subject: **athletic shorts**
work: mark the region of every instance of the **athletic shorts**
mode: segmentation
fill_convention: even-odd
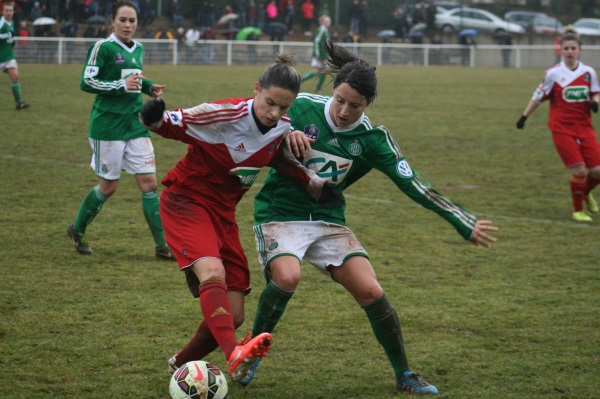
[[[311,66],[314,68],[321,69],[325,68],[324,67],[323,61],[318,58],[312,58],[311,62]]]
[[[4,62],[0,62],[0,69],[2,72],[6,72],[9,69],[16,69],[18,66],[17,61],[14,59]]]
[[[106,180],[119,180],[121,169],[131,174],[154,174],[156,170],[154,151],[150,137],[141,137],[139,138],[123,141],[111,141],[99,140],[90,138],[89,140],[93,153],[90,165],[98,176]]]
[[[553,132],[552,136],[555,147],[565,167],[570,168],[577,165],[585,164],[588,169],[600,165],[600,145],[594,132],[592,127],[588,127],[592,132],[586,132],[585,138],[581,138],[574,136],[558,132]]]
[[[282,256],[293,256],[301,260],[306,260],[322,272],[330,276],[329,267],[341,266],[346,260],[353,256],[363,256],[368,258],[368,254],[352,231],[345,226],[318,221],[307,221],[303,222],[272,222],[254,226],[255,238],[259,261],[268,282],[268,266],[273,259]]]
[[[231,291],[244,291],[247,295],[250,291],[250,274],[247,259],[240,241],[238,227],[234,220],[228,220],[215,213],[208,207],[201,204],[187,196],[175,193],[167,187],[162,192],[160,199],[160,213],[166,241],[177,260],[180,269],[186,271],[186,277],[190,290],[194,296],[198,297],[198,288],[199,282],[195,274],[190,268],[197,260],[209,257],[221,259],[225,269],[227,289]]]

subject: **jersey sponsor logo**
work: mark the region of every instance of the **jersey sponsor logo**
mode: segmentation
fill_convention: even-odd
[[[238,145],[235,149],[236,152],[244,152],[245,154],[246,150],[244,144],[245,143],[242,143]]]
[[[352,160],[319,151],[314,149],[307,153],[303,160],[305,166],[317,173],[318,176],[332,183],[337,184],[343,180],[352,165]]]
[[[304,131],[305,135],[309,138],[316,140],[318,138],[320,131],[314,124],[310,124],[312,125],[305,126]]]
[[[124,57],[121,53],[117,53],[114,57],[114,60],[115,64],[123,64],[125,62],[125,58]]]
[[[262,168],[244,167],[239,167],[230,170],[229,173],[230,175],[238,177],[242,188],[245,189],[249,189],[256,180]]]
[[[413,176],[413,172],[411,168],[406,160],[402,159],[397,163],[397,167],[396,168],[399,175],[409,178]]]
[[[589,97],[589,88],[586,86],[571,86],[564,89],[562,93],[563,100],[566,102],[581,102],[588,101]]]
[[[182,121],[182,115],[180,111],[172,111],[168,113],[168,115],[170,120],[173,125],[183,126]]]
[[[137,68],[126,68],[121,70],[121,78],[126,80],[129,76],[134,75],[140,75],[142,74],[142,70]],[[139,90],[127,90],[127,93],[141,93],[141,85]],[[141,79],[139,81],[141,84]]]
[[[90,78],[91,78],[98,75],[99,71],[99,68],[95,66],[88,66],[85,68],[84,77],[85,79]]]
[[[360,155],[362,151],[362,147],[358,139],[357,139],[349,145],[348,150],[352,155],[356,156]]]

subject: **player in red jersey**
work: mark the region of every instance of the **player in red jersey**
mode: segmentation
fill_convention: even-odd
[[[218,347],[222,349],[228,362],[228,372],[234,381],[245,378],[252,363],[266,355],[271,345],[271,336],[268,332],[238,343],[234,331],[244,322],[244,300],[250,289],[250,278],[247,260],[240,242],[235,217],[236,206],[255,180],[262,167],[268,165],[283,169],[295,164],[303,170],[290,171],[297,177],[297,181],[326,207],[328,189],[323,189],[324,181],[304,168],[292,157],[284,157],[281,142],[290,131],[290,121],[286,113],[299,92],[301,77],[292,66],[290,55],[278,55],[275,63],[267,67],[254,87],[254,98],[235,98],[200,104],[196,107],[165,112],[165,104],[159,100],[150,100],[140,113],[140,121],[151,130],[166,138],[182,141],[188,145],[188,152],[161,182],[166,186],[161,195],[160,210],[166,239],[181,269],[185,271],[188,286],[195,297],[199,297],[203,319],[196,333],[187,346],[168,361],[171,373],[190,360],[199,360]],[[291,144],[292,149],[304,144],[305,137]]]
[[[518,129],[523,129],[527,117],[533,113],[543,101],[550,100],[550,110],[548,124],[556,148],[564,164],[572,173],[570,187],[574,211],[572,215],[573,220],[580,222],[589,222],[593,220],[584,210],[584,202],[591,213],[599,213],[599,206],[590,192],[600,183],[600,145],[592,125],[590,110],[597,113],[600,96],[600,86],[594,69],[580,62],[581,42],[576,31],[571,28],[566,28],[561,39],[561,50],[562,62],[547,70],[543,79],[516,125]]]

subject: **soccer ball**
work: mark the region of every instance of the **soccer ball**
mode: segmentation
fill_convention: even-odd
[[[181,366],[173,375],[170,381],[169,392],[173,399],[223,399],[227,397],[228,391],[227,378],[218,367],[205,361],[191,361]]]

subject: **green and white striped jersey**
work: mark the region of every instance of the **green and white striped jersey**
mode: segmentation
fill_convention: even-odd
[[[129,47],[120,41],[113,34],[107,38],[99,41],[89,49],[80,82],[81,90],[97,95],[92,108],[88,136],[95,139],[104,140],[127,140],[151,135],[139,122],[138,114],[143,105],[141,92],[150,95],[153,82],[145,78],[142,81],[142,90],[126,90],[125,78],[132,74],[142,74],[142,67],[144,55],[144,48],[139,42],[133,41],[133,45]]]
[[[13,52],[13,22],[8,22],[4,17],[0,17],[0,62],[6,62],[11,60],[15,58]]]
[[[312,57],[317,57],[322,61],[326,60],[327,56],[326,48],[326,44],[328,40],[328,30],[324,25],[320,25],[314,37],[313,42]]]
[[[467,210],[446,198],[435,190],[411,168],[389,131],[384,126],[373,126],[365,114],[355,124],[343,129],[337,128],[329,117],[331,97],[300,93],[288,113],[292,121],[293,128],[304,132],[307,136],[316,140],[312,145],[312,150],[300,161],[308,168],[314,171],[321,177],[335,185],[335,189],[341,192],[364,176],[374,168],[385,174],[410,198],[424,207],[435,212],[452,224],[466,240],[470,237],[475,226],[476,217]],[[271,169],[268,174],[263,187],[255,198],[255,223],[319,220],[338,224],[345,225],[345,205],[339,208],[329,209],[322,209],[310,195],[287,177]]]

